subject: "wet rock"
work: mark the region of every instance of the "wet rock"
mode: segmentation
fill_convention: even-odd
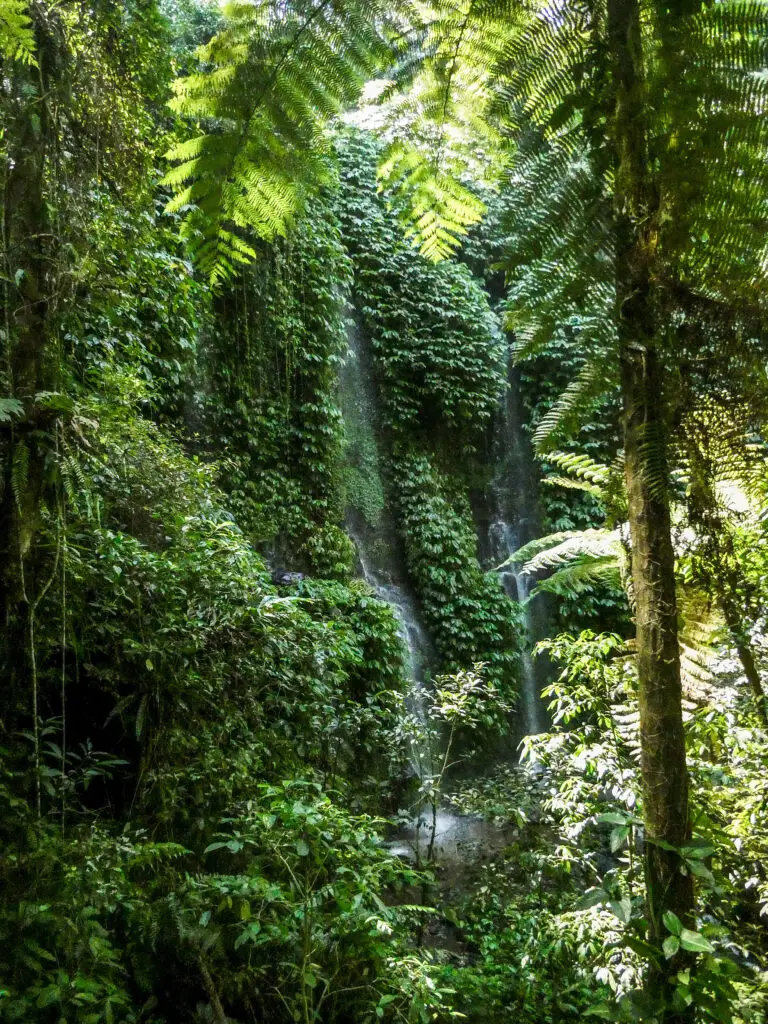
[[[272,576],[272,580],[275,585],[282,586],[286,586],[298,584],[305,579],[305,574],[301,572],[286,571],[278,570],[273,572]]]

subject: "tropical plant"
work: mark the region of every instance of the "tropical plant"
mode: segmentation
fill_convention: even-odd
[[[232,275],[237,266],[250,262],[256,256],[248,233],[268,240],[284,233],[310,189],[324,179],[328,121],[357,98],[364,84],[393,53],[387,39],[397,32],[402,5],[382,4],[375,0],[360,5],[332,4],[324,0],[311,0],[281,8],[269,2],[252,3],[235,0],[227,5],[225,26],[200,52],[204,70],[176,82],[175,110],[206,125],[203,133],[173,146],[168,155],[177,164],[164,180],[177,191],[169,209],[191,209],[186,235],[213,282]]]
[[[0,10],[0,51],[6,59],[20,61],[27,64],[35,64],[34,56],[35,42],[32,21],[28,13],[26,0],[3,0]]]

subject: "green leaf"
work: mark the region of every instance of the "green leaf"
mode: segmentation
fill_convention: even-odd
[[[601,888],[592,888],[585,893],[577,902],[575,906],[575,910],[583,910],[588,909],[602,903],[607,902],[608,898],[607,892]]]
[[[681,935],[683,928],[682,923],[677,915],[671,911],[666,911],[663,915],[663,921],[669,932],[678,937]]]
[[[692,861],[687,861],[687,866],[692,874],[704,880],[709,884],[713,886],[717,883],[712,873],[706,865],[697,860]]]
[[[682,855],[688,859],[696,859],[700,860],[712,856],[716,851],[716,847],[706,840],[698,839],[693,839],[686,845],[682,847],[680,851]]]
[[[602,1003],[589,1007],[583,1011],[582,1016],[592,1016],[607,1020],[616,1020],[616,1011],[614,1007],[607,1003]]]
[[[610,901],[608,905],[616,917],[623,923],[628,924],[631,918],[631,901],[626,897],[619,901]]]
[[[7,422],[16,417],[20,417],[23,413],[23,406],[21,402],[14,398],[0,398],[0,422]]]
[[[297,854],[301,857],[305,857],[309,855],[310,850],[308,845],[304,839],[300,839],[296,842],[295,846]]]
[[[688,951],[695,952],[710,953],[714,952],[714,948],[708,940],[704,936],[699,933],[683,928],[680,935],[680,942],[683,948]]]
[[[216,842],[211,844],[203,851],[204,855],[219,849],[225,848],[228,844],[224,842]]]
[[[658,950],[637,936],[626,934],[623,940],[625,945],[642,957],[657,963],[659,962]]]
[[[674,935],[670,935],[665,939],[662,947],[665,957],[668,959],[675,955],[678,951],[680,947],[680,939]]]
[[[632,820],[632,816],[630,815],[618,812],[607,812],[597,816],[596,821],[602,824],[610,824],[614,825],[625,826],[628,821]]]
[[[610,838],[610,849],[612,853],[616,853],[625,843],[630,833],[630,826],[622,826],[613,829]]]

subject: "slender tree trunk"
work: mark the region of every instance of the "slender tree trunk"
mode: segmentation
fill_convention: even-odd
[[[645,827],[645,871],[650,942],[659,948],[666,934],[662,915],[671,910],[687,923],[691,920],[694,895],[692,877],[681,873],[679,854],[658,844],[680,848],[690,836],[687,771],[684,736],[674,566],[665,451],[665,407],[654,284],[659,198],[650,172],[640,11],[638,0],[608,0],[608,35],[613,87],[613,140],[616,156],[614,205],[616,221],[616,275],[624,428],[625,468],[632,555],[632,574],[635,599],[643,807]],[[662,959],[649,972],[649,992],[668,1004],[679,963]],[[692,1020],[691,1013],[667,1010],[663,1019],[670,1024]]]
[[[6,107],[11,127],[7,134],[8,162],[3,199],[3,243],[6,284],[3,298],[6,388],[21,403],[22,413],[5,425],[3,443],[5,461],[0,518],[2,533],[0,560],[0,591],[3,607],[3,620],[7,622],[25,596],[19,568],[35,533],[37,498],[33,481],[36,449],[35,397],[42,389],[47,336],[46,255],[50,235],[45,196],[45,179],[47,122],[42,69],[21,67],[7,79]]]
[[[681,873],[679,855],[657,844],[656,840],[679,848],[689,840],[688,779],[685,752],[674,570],[669,506],[664,487],[661,402],[662,383],[657,351],[652,346],[644,349],[626,344],[622,358],[625,464],[632,552],[632,576],[635,601],[641,747],[641,766],[645,835],[645,873],[651,944],[659,947],[668,933],[663,923],[663,912],[671,910],[686,923],[690,922],[694,896],[692,875]],[[663,994],[669,983],[664,968],[674,974],[680,965],[665,962],[652,980],[652,987]],[[668,1021],[689,1020],[685,1015],[668,1017]]]
[[[720,587],[718,594],[718,601],[724,616],[730,637],[735,647],[745,675],[753,694],[756,709],[763,726],[768,728],[768,709],[765,692],[748,636],[748,629],[738,608],[737,599],[727,592],[727,587]]]
[[[2,295],[3,365],[4,388],[19,404],[19,413],[0,428],[0,669],[2,673],[3,701],[11,722],[31,716],[37,811],[41,815],[39,718],[42,714],[34,649],[36,606],[50,568],[34,545],[40,529],[40,509],[51,455],[53,415],[36,396],[55,387],[56,371],[50,348],[49,297],[51,289],[53,243],[46,187],[53,130],[50,119],[50,91],[55,79],[59,50],[58,16],[41,3],[29,8],[35,27],[37,67],[11,65],[2,84],[5,130],[6,164],[3,181],[2,238],[5,285]]]

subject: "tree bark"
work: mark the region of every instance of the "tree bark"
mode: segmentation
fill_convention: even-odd
[[[664,486],[662,439],[663,426],[659,356],[655,348],[626,345],[622,354],[625,466],[632,554],[632,575],[635,601],[643,808],[645,828],[645,873],[650,943],[659,948],[668,933],[663,922],[664,911],[673,911],[685,924],[690,924],[694,895],[692,875],[681,873],[680,855],[657,842],[680,848],[689,840],[688,779],[685,750],[673,552],[669,505]],[[650,977],[653,994],[669,995],[670,978],[680,965],[665,961]],[[689,1020],[688,1014],[665,1017],[669,1022]]]
[[[615,157],[615,256],[621,378],[623,390],[625,467],[635,603],[643,808],[645,831],[645,872],[650,942],[659,949],[667,933],[662,916],[672,910],[687,925],[691,920],[694,896],[692,877],[682,874],[680,858],[673,848],[683,846],[690,837],[688,792],[674,568],[665,443],[666,422],[658,320],[654,281],[660,200],[650,169],[642,35],[638,0],[608,0],[608,40],[612,74],[611,119]],[[691,1021],[691,1012],[668,1009],[674,985],[672,978],[680,966],[679,955],[668,962],[663,956],[649,968],[648,993],[665,1006],[660,1018],[671,1024]]]
[[[47,180],[53,129],[49,116],[50,90],[54,86],[59,56],[58,15],[50,13],[46,5],[34,4],[30,9],[35,29],[37,67],[14,64],[9,68],[1,89],[6,123],[6,169],[2,199],[3,253],[5,285],[2,295],[2,325],[4,337],[4,390],[20,403],[21,412],[0,428],[0,630],[0,660],[5,688],[4,701],[11,715],[32,713],[36,761],[39,761],[38,730],[39,713],[36,668],[30,641],[34,634],[34,599],[40,589],[35,577],[40,561],[34,548],[40,524],[40,508],[52,443],[48,430],[50,415],[38,405],[37,394],[55,387],[56,373],[50,345],[49,294],[51,289],[53,244],[47,190]]]

